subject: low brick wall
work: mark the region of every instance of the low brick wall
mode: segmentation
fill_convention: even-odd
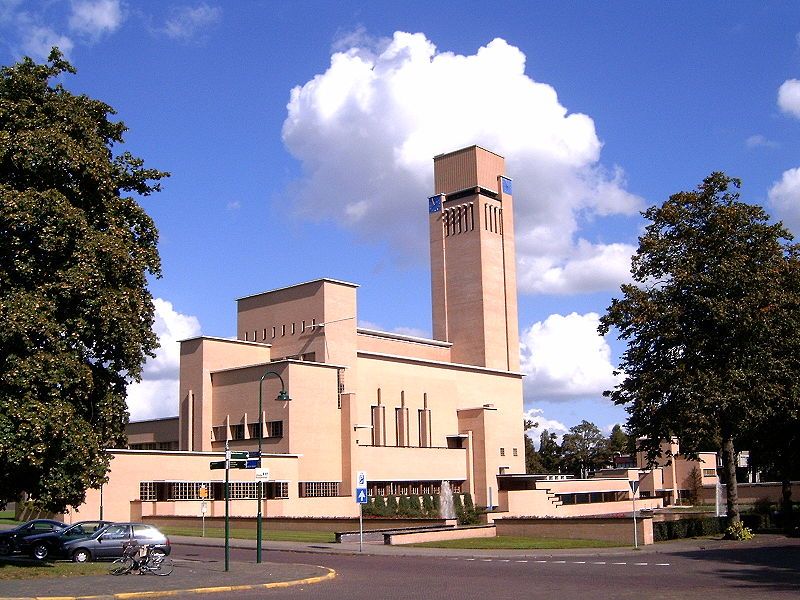
[[[632,518],[628,517],[553,518],[522,518],[507,517],[494,519],[497,536],[514,536],[548,538],[601,540],[615,542],[621,545],[634,545],[634,536]],[[637,517],[638,544],[648,545],[653,543],[653,525],[652,516]]]
[[[304,518],[271,517],[262,519],[264,529],[295,531],[317,531],[336,532],[357,530],[359,526],[359,518]],[[448,523],[443,519],[402,519],[364,518],[363,523],[364,530],[428,526],[433,527],[444,526]],[[158,527],[192,527],[201,528],[202,522],[201,517],[161,516],[142,517],[144,522],[150,523]],[[230,526],[245,529],[250,528],[255,529],[257,521],[255,517],[230,517]],[[224,517],[206,517],[205,522],[206,527],[224,527]]]

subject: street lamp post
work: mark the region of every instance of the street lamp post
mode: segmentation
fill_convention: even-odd
[[[259,424],[258,448],[259,456],[259,466],[261,466],[261,458],[263,431],[267,420],[263,418],[262,399],[262,385],[265,378],[269,375],[275,375],[280,380],[281,386],[281,390],[276,398],[277,401],[287,401],[291,400],[285,388],[285,384],[280,374],[274,371],[268,370],[260,377],[259,384],[258,416]],[[258,506],[257,515],[257,563],[262,563],[262,514],[263,482],[259,479],[257,483]]]

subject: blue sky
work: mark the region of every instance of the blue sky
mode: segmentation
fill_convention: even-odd
[[[626,415],[600,396],[615,381],[610,370],[621,348],[615,340],[596,336],[597,319],[627,276],[630,256],[643,223],[639,211],[699,182],[715,169],[743,179],[743,198],[759,204],[800,234],[800,5],[796,2],[348,2],[195,2],[99,0],[0,1],[0,63],[8,64],[27,54],[41,60],[55,43],[63,48],[79,73],[63,81],[70,90],[106,100],[129,127],[125,148],[172,174],[161,193],[141,201],[160,229],[164,277],[152,282],[163,349],[146,367],[144,381],[130,388],[129,406],[134,420],[176,414],[177,340],[201,333],[225,337],[235,335],[235,297],[325,276],[359,283],[359,321],[364,326],[428,336],[431,327],[425,200],[432,189],[432,155],[476,143],[504,155],[515,186],[521,340],[527,414],[559,433],[586,418],[607,430]]]

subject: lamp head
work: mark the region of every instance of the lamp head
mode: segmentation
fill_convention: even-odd
[[[282,389],[276,398],[276,401],[290,401],[291,399],[289,396],[288,392],[284,389]]]

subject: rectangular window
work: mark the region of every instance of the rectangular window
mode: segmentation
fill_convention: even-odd
[[[512,450],[512,454],[514,457],[518,456],[518,450],[517,448],[513,448]]]
[[[245,438],[244,424],[235,424],[230,426],[231,432],[231,439],[236,440],[246,439]]]
[[[265,327],[262,332],[262,341],[267,339],[267,330]]]
[[[276,337],[276,328],[274,325],[271,329],[271,337],[274,338]]]
[[[703,469],[702,472],[702,476],[705,477],[715,477],[717,473],[715,469]]]
[[[429,409],[419,409],[418,414],[419,447],[431,447],[431,413]]]
[[[295,323],[292,323],[291,326],[291,334],[294,335],[295,333]]]
[[[500,456],[503,457],[505,456],[505,450],[502,446],[500,449]]]
[[[157,499],[156,492],[155,482],[140,482],[140,501],[154,501]]]
[[[283,437],[283,420],[277,421],[268,421],[266,424],[266,437]]]
[[[340,482],[299,482],[299,497],[339,497],[339,488]]]
[[[288,498],[288,482],[274,481],[270,481],[265,484],[264,496],[268,499],[284,499]]]
[[[286,325],[282,325],[281,328],[281,335],[284,336],[286,335]]]
[[[307,321],[303,320],[301,322],[301,333],[304,333],[306,329],[306,322]]]

